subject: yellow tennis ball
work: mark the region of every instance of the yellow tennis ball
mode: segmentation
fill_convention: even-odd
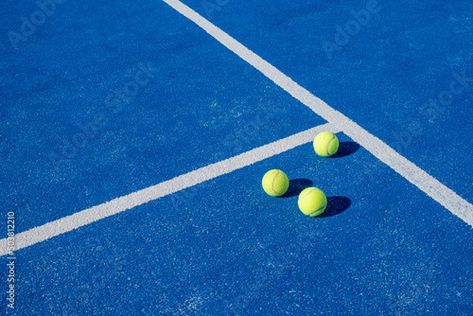
[[[324,157],[328,157],[334,155],[338,151],[339,145],[339,141],[336,135],[328,131],[325,131],[320,133],[314,138],[313,145],[315,152],[320,156]]]
[[[282,170],[276,169],[272,169],[265,173],[262,180],[262,186],[265,192],[269,195],[275,197],[283,195],[287,192],[289,185],[289,180],[286,174]]]
[[[321,215],[325,211],[327,204],[327,200],[326,196],[323,191],[315,187],[310,187],[303,190],[300,194],[298,200],[298,204],[299,208],[303,214],[308,215],[313,217]]]

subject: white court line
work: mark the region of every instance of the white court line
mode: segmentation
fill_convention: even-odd
[[[71,231],[94,222],[179,191],[189,187],[231,172],[291,149],[310,141],[315,133],[325,129],[335,132],[343,131],[379,159],[446,208],[471,226],[473,226],[473,205],[395,151],[379,139],[339,112],[335,110],[273,66],[234,39],[194,11],[177,0],[163,0],[177,11],[195,23],[217,40],[298,100],[307,106],[330,123],[305,131],[214,164],[198,169],[161,183],[84,210],[15,235],[15,251]],[[7,239],[0,239],[0,256],[7,254]]]
[[[213,164],[203,167],[149,187],[78,212],[15,235],[15,251],[25,248],[105,218],[144,204],[179,191],[226,174],[287,151],[311,141],[317,133],[326,130],[336,133],[340,131],[331,124],[327,123],[265,145]],[[0,239],[0,256],[7,255],[7,239]]]
[[[201,28],[219,42],[237,55],[291,95],[327,121],[333,124],[376,157],[387,165],[463,221],[473,227],[473,205],[436,179],[397,152],[378,138],[341,113],[334,109],[262,58],[190,8],[178,0],[162,0]]]

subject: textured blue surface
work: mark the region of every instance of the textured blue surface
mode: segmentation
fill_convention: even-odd
[[[314,156],[311,145],[307,145],[250,167],[200,185],[22,251],[18,260],[22,286],[18,294],[18,305],[22,311],[34,310],[38,315],[48,311],[65,313],[84,312],[107,313],[141,311],[148,313],[245,314],[260,312],[267,314],[304,313],[376,314],[380,311],[417,314],[431,312],[443,314],[470,313],[473,307],[472,290],[473,235],[471,229],[362,149],[347,157],[332,159],[319,159]],[[268,168],[283,167],[290,177],[306,179],[323,188],[329,197],[337,196],[338,203],[329,205],[328,216],[314,219],[301,215],[296,206],[297,196],[275,199],[265,195],[257,180]]]
[[[317,125],[324,122],[264,77],[159,1],[151,1],[138,5],[128,0],[107,5],[91,1],[86,3],[66,2],[48,22],[16,51],[10,48],[7,57],[8,67],[2,71],[2,85],[10,87],[2,92],[3,112],[0,133],[2,137],[2,164],[0,168],[0,178],[5,184],[0,193],[3,208],[20,210],[19,229],[24,230],[170,178]],[[21,6],[13,1],[9,7],[18,15],[34,10],[35,4]],[[116,101],[124,90],[136,83],[136,74],[142,84],[123,101]],[[13,14],[6,29],[15,29],[18,21]],[[142,66],[151,69],[149,76],[141,75]],[[276,124],[278,129],[266,128]]]
[[[222,1],[225,5],[218,7],[203,6],[201,0],[187,0],[188,4],[305,87],[376,135],[424,169],[467,198],[473,196],[473,163],[471,156],[473,145],[472,129],[473,115],[473,17],[473,2],[465,0],[439,2],[425,1],[377,1],[379,9],[369,15],[368,23],[357,23],[360,29],[354,28],[353,35],[339,36],[339,49],[327,55],[324,43],[335,44],[340,27],[343,31],[355,21],[354,14],[368,8],[373,1],[306,1],[260,0],[250,5],[243,1]],[[465,86],[454,85],[457,94],[449,92],[452,82],[458,82],[456,73],[468,78],[461,80]],[[435,100],[437,105],[430,105],[429,99]],[[450,98],[442,93],[446,91]]]
[[[17,252],[17,315],[76,314],[254,314],[471,314],[473,310],[473,232],[469,227],[361,148],[333,160],[316,158],[309,143],[284,154]],[[65,1],[14,50],[9,42],[7,32],[20,30],[22,19],[39,10],[35,1],[6,1],[0,15],[0,134],[0,214],[4,219],[7,210],[15,210],[19,232],[320,124],[322,120],[161,1]],[[473,81],[455,79],[459,76],[473,77],[473,3],[457,0],[446,3],[383,1],[360,29],[329,55],[324,49],[353,18],[353,13],[374,5],[363,1],[213,1],[187,0],[188,4],[334,107],[362,125],[471,202],[473,198],[472,123]],[[331,199],[327,216],[315,219],[302,216],[297,209],[297,195],[275,199],[267,197],[260,188],[260,178],[268,168],[282,168],[293,179],[321,187]],[[425,106],[429,100],[448,97],[449,92],[453,98],[441,106]],[[1,275],[2,310],[6,283]]]

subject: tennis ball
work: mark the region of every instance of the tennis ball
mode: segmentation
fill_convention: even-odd
[[[325,211],[327,204],[327,200],[326,196],[323,191],[315,187],[310,187],[303,190],[300,194],[298,200],[298,204],[299,208],[303,214],[308,215],[313,217],[321,215]]]
[[[282,170],[276,169],[272,169],[265,173],[262,180],[262,186],[265,192],[269,195],[275,197],[280,196],[286,193],[288,189],[289,185],[289,180],[286,174]]]
[[[334,155],[338,151],[339,145],[339,141],[336,135],[328,131],[325,131],[320,133],[314,138],[313,145],[315,152],[320,156],[324,157],[328,157]]]

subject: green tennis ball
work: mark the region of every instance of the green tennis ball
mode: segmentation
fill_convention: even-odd
[[[300,194],[298,200],[298,204],[299,208],[303,214],[314,217],[321,215],[325,211],[327,204],[327,200],[326,196],[323,191],[315,187],[310,187],[303,190]]]
[[[262,180],[262,186],[265,192],[269,195],[275,197],[284,195],[287,191],[289,186],[289,180],[286,174],[282,170],[276,169],[272,169],[265,173]]]
[[[336,135],[329,131],[325,131],[320,133],[314,138],[313,145],[315,151],[317,155],[324,157],[328,157],[334,155],[338,151],[339,145],[339,141]]]

